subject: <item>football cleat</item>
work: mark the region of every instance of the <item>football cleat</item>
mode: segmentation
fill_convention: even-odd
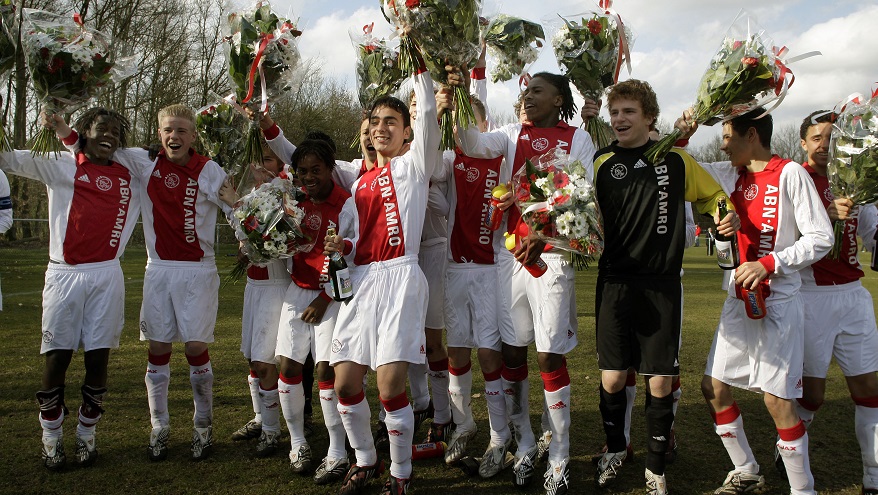
[[[537,460],[540,461],[544,460],[548,454],[549,448],[551,442],[552,436],[552,432],[549,430],[545,430],[540,436],[537,440],[538,455]]]
[[[878,495],[878,488],[868,488],[862,487],[861,490],[861,495]]]
[[[381,492],[381,495],[403,495],[407,494],[412,478],[406,479],[397,478],[391,475],[385,483]]]
[[[231,439],[234,441],[240,441],[260,438],[262,431],[262,424],[254,419],[249,421],[243,426],[231,434]]]
[[[80,466],[85,467],[91,466],[96,461],[98,453],[96,449],[95,440],[95,436],[91,435],[83,437],[77,435],[75,441],[75,454],[77,462]]]
[[[312,469],[312,459],[310,446],[307,444],[303,444],[294,451],[290,451],[290,468],[294,473],[303,474],[307,474]]]
[[[422,424],[429,418],[432,418],[434,411],[432,400],[429,403],[427,408],[419,411],[414,411],[414,427],[413,431],[417,432]]]
[[[384,471],[384,462],[380,460],[373,465],[361,467],[355,464],[352,465],[345,476],[343,483],[339,491],[339,495],[353,495],[359,493],[373,477],[380,476]]]
[[[434,423],[431,424],[426,437],[423,443],[431,443],[446,442],[450,436],[454,428],[454,424],[452,422],[446,423]]]
[[[315,473],[314,478],[315,483],[319,485],[327,484],[343,478],[347,472],[350,466],[348,458],[334,459],[327,457],[322,460]]]
[[[389,436],[388,431],[386,425],[383,421],[378,421],[378,427],[375,432],[373,437],[376,450],[385,451],[385,452],[389,450]]]
[[[195,461],[199,461],[207,459],[212,453],[213,448],[212,439],[212,426],[208,426],[203,428],[197,427],[193,428],[193,438],[191,446],[191,459]]]
[[[168,452],[168,443],[170,431],[169,425],[156,428],[153,428],[150,434],[150,439],[148,447],[148,456],[150,461],[161,461],[167,458]]]
[[[472,431],[465,431],[458,428],[452,433],[451,438],[445,451],[444,457],[446,464],[451,465],[459,461],[465,454],[468,441],[475,437],[477,430],[474,425]]]
[[[305,437],[310,437],[314,432],[313,421],[311,415],[305,415],[303,421],[303,430]]]
[[[63,446],[63,437],[51,438],[44,438],[42,440],[42,457],[44,466],[51,471],[59,471],[63,469],[66,463],[66,457]]]
[[[479,468],[479,475],[483,478],[490,478],[494,476],[504,469],[510,466],[514,463],[514,455],[508,452],[508,449],[511,444],[511,437],[507,442],[501,445],[489,445],[484,454],[481,460]]]
[[[627,456],[626,451],[615,453],[607,452],[602,456],[597,465],[597,469],[595,481],[599,487],[605,487],[613,480],[617,477],[620,469]]]
[[[544,476],[544,488],[546,491],[546,495],[567,495],[569,487],[569,470],[568,466],[569,458],[565,458],[560,464],[554,465],[550,464]]]
[[[658,475],[653,473],[647,468],[645,472],[647,491],[647,495],[668,495],[667,483],[664,475]]]
[[[608,448],[606,444],[605,443],[603,447],[597,453],[593,454],[591,460],[594,465],[597,465],[603,456],[603,455],[607,453]],[[626,448],[626,455],[625,464],[633,462],[634,458],[634,452],[630,442]],[[666,460],[667,458],[667,452],[666,454]]]
[[[256,447],[256,456],[263,458],[272,456],[277,452],[280,436],[280,431],[274,432],[270,432],[263,429]]]
[[[521,457],[516,457],[513,465],[514,481],[514,485],[517,487],[526,487],[536,472],[535,465],[538,455],[538,448],[535,446],[530,449]]]
[[[763,475],[745,473],[737,471],[730,471],[722,486],[713,493],[716,495],[734,495],[741,494],[756,490],[764,486],[765,482]]]

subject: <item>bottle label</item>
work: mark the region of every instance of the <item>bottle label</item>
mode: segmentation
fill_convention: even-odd
[[[718,265],[725,269],[735,268],[732,250],[732,243],[729,241],[725,241],[715,240],[715,247]]]
[[[348,267],[340,270],[335,271],[334,276],[335,280],[333,286],[334,292],[337,286],[337,292],[335,295],[336,299],[341,300],[349,299],[353,294],[353,290],[352,281],[350,277]]]

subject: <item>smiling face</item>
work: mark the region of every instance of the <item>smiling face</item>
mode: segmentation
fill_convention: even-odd
[[[752,156],[750,138],[749,133],[755,135],[755,130],[750,127],[745,135],[741,135],[736,132],[731,123],[727,122],[723,124],[722,133],[722,140],[721,151],[725,152],[734,167],[744,167],[749,164]]]
[[[625,148],[633,148],[641,146],[648,142],[650,130],[655,118],[646,116],[643,111],[641,103],[637,100],[625,98],[617,98],[608,102],[610,117],[610,123],[620,147]]]
[[[189,152],[196,138],[194,122],[184,117],[174,116],[165,116],[160,119],[158,133],[162,145],[169,160],[179,165],[185,165],[190,159]]]
[[[370,123],[369,119],[364,119],[361,124],[360,133],[360,148],[362,151],[364,159],[371,164],[375,163],[377,158],[377,154],[373,145],[372,144],[370,136]]]
[[[530,80],[527,87],[522,95],[522,108],[528,120],[540,127],[551,121],[550,127],[556,125],[560,118],[560,110],[563,104],[563,96],[558,92],[557,88],[545,80],[539,77],[535,77]]]
[[[805,139],[801,139],[801,146],[806,151],[809,164],[817,171],[825,175],[829,157],[829,148],[832,129],[832,124],[828,122],[821,122],[809,127]]]
[[[386,158],[392,158],[399,155],[402,148],[411,133],[411,128],[405,125],[403,115],[398,111],[386,106],[380,106],[373,109],[370,119],[370,133],[371,141],[377,153]]]
[[[321,201],[326,199],[332,191],[334,185],[332,177],[332,169],[328,166],[315,154],[307,154],[301,158],[296,169],[296,173],[307,193],[310,197],[316,200]]]
[[[99,115],[92,123],[85,135],[86,140],[83,152],[89,160],[94,163],[103,165],[109,163],[110,158],[119,147],[121,132],[121,125],[119,121],[111,116],[107,115]]]

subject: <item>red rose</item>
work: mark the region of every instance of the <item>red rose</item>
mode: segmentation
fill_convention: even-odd
[[[601,34],[602,30],[602,26],[601,22],[595,19],[591,19],[587,24],[588,29],[593,35],[597,35]]]
[[[372,44],[367,44],[369,45],[364,45],[364,49],[367,54],[369,54],[373,53],[376,49],[377,48],[376,46]]]
[[[97,53],[93,56],[93,60],[100,60],[102,59],[102,55],[99,53]]]
[[[735,50],[736,50],[742,46],[743,44],[743,42],[737,40],[735,41],[734,41],[732,49]]]
[[[419,0],[406,0],[406,7],[410,9],[413,9],[420,6],[420,4]]]
[[[756,67],[758,63],[758,59],[755,57],[743,57],[741,61],[745,68],[752,68]]]
[[[246,230],[250,232],[255,231],[259,227],[259,223],[255,216],[251,215],[245,219],[244,226]]]

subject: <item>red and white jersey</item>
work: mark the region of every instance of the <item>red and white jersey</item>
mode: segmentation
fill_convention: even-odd
[[[143,197],[143,227],[149,260],[197,262],[214,257],[214,241],[218,207],[225,213],[231,210],[219,199],[218,192],[227,176],[226,172],[215,162],[190,150],[190,160],[184,167],[167,160],[163,149],[155,160],[150,160],[146,151],[135,147],[116,151],[114,158],[133,169],[137,168],[146,193]]]
[[[768,279],[770,294],[766,300],[767,305],[787,300],[797,293],[801,284],[800,270],[816,262],[828,253],[833,243],[833,234],[829,219],[812,180],[801,165],[774,155],[763,171],[754,173],[736,170],[729,161],[702,165],[727,192],[731,191],[730,199],[741,220],[741,228],[737,236],[741,262],[762,260],[764,264],[775,267]],[[728,292],[734,295],[735,287],[732,283]]]
[[[275,124],[270,128],[263,131],[267,143],[269,147],[285,164],[290,165],[291,158],[297,147],[285,137],[281,128]],[[332,172],[333,179],[346,190],[350,190],[354,181],[366,171],[365,164],[363,159],[356,159],[351,162],[336,160],[336,165]]]
[[[315,203],[309,198],[299,203],[299,207],[303,208],[305,215],[301,226],[304,234],[316,240],[314,247],[310,251],[297,253],[293,258],[292,280],[299,287],[311,290],[320,290],[329,280],[328,272],[329,260],[323,253],[323,242],[328,228],[332,228],[338,231],[339,216],[347,200],[352,195],[336,183],[327,199],[320,203]]]
[[[348,255],[353,257],[353,264],[359,266],[406,256],[417,256],[419,249],[427,202],[429,180],[437,164],[439,143],[439,132],[435,100],[432,96],[433,82],[428,73],[424,71],[414,76],[414,86],[419,105],[418,113],[425,125],[414,126],[414,139],[409,150],[405,154],[393,158],[387,166],[373,168],[361,176],[352,186],[352,197],[347,200],[339,220],[342,237],[351,240],[353,249]]]
[[[55,261],[74,265],[107,261],[117,259],[121,256],[134,229],[140,210],[141,195],[137,177],[127,168],[116,161],[104,166],[89,162],[83,153],[61,153],[57,158],[33,157],[28,150],[0,153],[0,168],[12,174],[40,181],[47,185],[49,204],[50,238],[49,257]]]
[[[853,217],[844,222],[844,231],[839,259],[832,259],[828,255],[802,271],[802,283],[806,286],[813,286],[840,285],[856,281],[864,276],[858,258],[859,248],[857,239],[858,235],[865,240],[873,240],[876,229],[876,209],[874,205],[866,205],[856,209]],[[830,189],[828,178],[820,174],[806,163],[804,167],[811,177],[824,207],[828,206],[835,198]]]
[[[453,263],[495,264],[497,255],[503,247],[502,229],[493,232],[483,224],[492,199],[492,189],[500,183],[500,176],[508,173],[505,169],[506,161],[501,157],[489,159],[479,159],[466,156],[460,150],[445,153],[442,168],[434,173],[434,178],[448,181],[448,223],[449,227],[448,246],[448,258]]]

